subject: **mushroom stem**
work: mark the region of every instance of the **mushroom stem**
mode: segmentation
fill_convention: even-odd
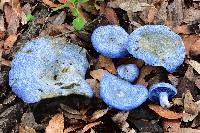
[[[159,97],[160,105],[164,108],[169,108],[170,106],[170,104],[168,100],[168,93],[166,92],[160,92]]]

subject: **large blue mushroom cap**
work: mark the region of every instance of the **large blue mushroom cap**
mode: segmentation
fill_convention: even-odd
[[[91,38],[92,44],[95,50],[105,56],[112,58],[120,58],[126,56],[128,53],[127,48],[126,50],[128,38],[128,34],[122,27],[115,25],[108,25],[106,26],[101,26],[94,30]]]
[[[105,73],[102,78],[100,82],[100,96],[103,100],[105,103],[114,108],[125,111],[130,110],[136,108],[142,104],[144,102],[145,102],[148,97],[148,91],[145,86],[141,85],[133,85],[127,81],[120,79],[120,78],[109,73]]]
[[[172,85],[168,83],[162,82],[154,84],[149,88],[149,99],[154,102],[158,103],[159,101],[159,96],[161,92],[166,92],[168,95],[168,99],[172,98],[173,96],[177,94],[177,89]]]
[[[146,64],[157,66],[162,66],[167,69],[166,70],[170,72],[174,72],[178,66],[179,66],[183,63],[185,55],[185,48],[182,40],[180,36],[172,31],[168,27],[161,25],[146,25],[141,27],[140,27],[134,31],[129,35],[128,44],[128,51],[136,58],[138,58],[144,60]]]
[[[128,80],[126,81],[133,82],[139,75],[139,71],[138,67],[134,64],[127,64],[125,65],[121,65],[117,67],[117,72],[119,76],[123,79]]]
[[[88,96],[92,97],[93,93],[91,88],[84,79],[86,71],[89,66],[86,56],[86,51],[78,46],[74,44],[68,43],[66,44],[64,40],[58,39],[53,39],[49,37],[41,37],[30,41],[26,43],[24,47],[18,52],[12,62],[11,69],[9,73],[9,84],[12,88],[13,92],[24,101],[28,103],[32,103],[40,101],[41,99],[54,97],[59,96],[65,96],[71,94],[79,94]]]

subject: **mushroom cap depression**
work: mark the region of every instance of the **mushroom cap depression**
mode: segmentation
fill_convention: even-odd
[[[101,26],[97,28],[93,31],[91,39],[92,43],[93,46],[95,50],[105,56],[112,58],[120,58],[125,56],[129,53],[128,52],[126,48],[127,47],[128,35],[129,35],[122,27],[115,25],[109,25],[105,26]]]
[[[168,83],[162,82],[159,83],[153,84],[149,89],[149,99],[154,102],[157,102],[158,104],[159,100],[159,96],[160,92],[166,92],[168,95],[169,100],[171,98],[175,95],[177,94],[177,89],[172,85]]]
[[[105,103],[114,108],[125,111],[128,110],[130,110],[136,108],[142,104],[144,102],[145,102],[148,97],[148,91],[146,87],[142,85],[133,85],[127,81],[120,79],[120,78],[109,73],[105,73],[102,78],[100,82],[100,96],[103,100]]]
[[[160,66],[164,67],[167,71],[172,72],[174,72],[178,66],[179,66],[183,63],[185,55],[185,48],[182,40],[180,36],[174,32],[170,30],[171,29],[166,26],[160,25],[147,25],[140,27],[133,31],[129,36],[128,42],[128,46],[127,48],[130,54],[131,54],[136,58],[144,60],[146,64],[152,65],[155,66]]]
[[[123,79],[128,80],[126,81],[133,82],[139,75],[139,71],[138,67],[134,64],[127,64],[125,65],[121,65],[117,67],[117,72],[119,76]]]
[[[60,38],[54,39],[50,37],[40,37],[27,42],[25,45],[15,56],[12,62],[11,69],[9,73],[9,84],[12,88],[13,92],[24,101],[28,103],[32,103],[40,101],[42,99],[54,97],[59,96],[65,96],[71,94],[79,94],[89,96],[91,97],[93,94],[91,87],[87,83],[84,78],[85,78],[85,73],[89,66],[86,56],[86,50],[81,48],[77,45],[70,43],[65,43],[65,41]]]

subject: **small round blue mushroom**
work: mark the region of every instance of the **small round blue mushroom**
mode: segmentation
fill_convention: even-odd
[[[95,50],[105,56],[112,58],[118,58],[125,57],[128,53],[127,48],[126,50],[127,45],[128,37],[129,34],[121,27],[116,25],[109,25],[105,26],[101,26],[94,30],[93,34],[92,32],[91,41],[93,46]]]
[[[100,82],[100,96],[106,104],[110,106],[111,107],[121,110],[126,111],[136,108],[142,104],[144,102],[145,102],[148,97],[148,91],[146,87],[142,85],[133,85],[129,82],[122,79],[116,76],[109,73],[105,73],[102,78]]]
[[[131,54],[136,58],[144,60],[146,64],[152,65],[155,66],[160,66],[164,67],[167,71],[172,72],[174,72],[177,68],[179,66],[183,63],[185,55],[185,48],[182,40],[180,36],[172,31],[168,27],[161,25],[146,25],[141,27],[140,27],[134,31],[129,35],[128,43],[128,47],[127,48],[130,54]]]
[[[134,64],[127,64],[125,65],[121,65],[117,67],[117,72],[119,76],[123,79],[128,80],[126,81],[133,82],[139,75],[139,71],[138,67]]]
[[[67,43],[63,40],[59,38],[55,39],[48,37],[40,37],[26,43],[24,47],[16,54],[12,62],[11,69],[9,73],[9,84],[12,88],[13,92],[25,102],[30,103],[34,103],[39,101],[42,99],[54,97],[59,96],[65,96],[71,94],[79,94],[91,97],[93,94],[92,90],[89,84],[85,80],[85,73],[89,66],[86,56],[86,50],[81,48],[75,44]]]
[[[165,108],[169,108],[170,106],[169,100],[167,99],[170,99],[175,95],[177,94],[177,89],[172,85],[168,83],[162,82],[154,84],[150,87],[149,92],[149,99],[154,102],[158,103],[159,102],[162,107]]]

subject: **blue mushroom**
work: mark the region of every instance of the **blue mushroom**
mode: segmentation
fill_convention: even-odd
[[[157,103],[160,102],[160,105],[164,108],[168,108],[170,107],[170,103],[169,103],[168,99],[172,98],[173,96],[177,94],[177,89],[172,85],[168,83],[162,82],[154,84],[150,87],[149,92],[149,99],[152,101]]]
[[[130,54],[131,54],[136,58],[144,60],[146,64],[152,65],[155,66],[160,66],[164,67],[167,71],[172,72],[174,72],[177,68],[179,66],[183,63],[185,55],[185,48],[182,40],[180,36],[172,31],[168,27],[161,25],[146,25],[141,27],[140,27],[134,31],[129,35],[128,42],[128,46],[127,48]]]
[[[127,48],[126,50],[127,45],[128,37],[129,34],[121,27],[116,25],[108,25],[106,26],[101,26],[94,30],[94,31],[91,38],[92,44],[95,50],[105,56],[112,58],[118,58],[125,57],[128,53]]]
[[[85,78],[85,73],[89,66],[86,56],[86,50],[81,48],[75,44],[67,43],[63,40],[59,38],[55,39],[48,37],[40,37],[26,43],[24,47],[16,54],[12,62],[11,69],[9,72],[9,84],[15,94],[19,97],[25,102],[30,103],[34,103],[39,101],[42,99],[54,97],[59,96],[65,96],[71,94],[78,94],[85,95],[91,97],[93,94],[91,87],[87,83],[84,78]]]
[[[119,76],[123,79],[128,80],[126,81],[133,82],[139,75],[139,71],[138,67],[134,64],[127,64],[125,65],[121,65],[117,67],[117,72]]]
[[[146,87],[142,85],[133,85],[127,81],[124,80],[116,76],[109,73],[105,73],[102,78],[100,82],[100,96],[106,104],[107,104],[111,107],[121,110],[126,111],[136,108],[142,104],[144,102],[145,102],[148,97],[148,91]]]

